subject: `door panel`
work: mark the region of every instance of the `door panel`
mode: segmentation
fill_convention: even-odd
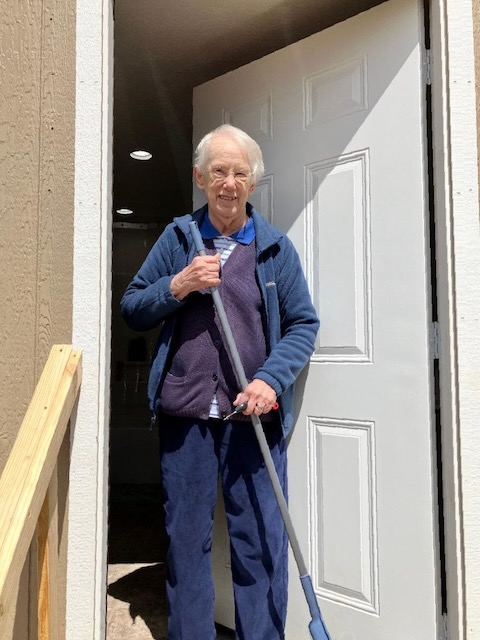
[[[194,89],[194,141],[224,121],[246,129],[262,146],[267,171],[250,201],[275,225],[286,231],[298,249],[322,324],[315,351],[297,386],[298,419],[289,447],[290,509],[325,618],[335,640],[434,640],[436,636],[436,549],[432,449],[432,430],[427,237],[422,62],[422,24],[420,8],[415,0],[393,0]],[[287,637],[293,640],[309,639],[309,616],[295,566],[292,562]],[[216,548],[215,569],[219,592],[229,581],[225,539]],[[219,598],[218,619],[224,623],[233,622],[231,598]]]

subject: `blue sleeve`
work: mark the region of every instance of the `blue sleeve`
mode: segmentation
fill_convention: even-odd
[[[146,331],[156,327],[170,314],[179,310],[186,302],[175,299],[170,289],[170,283],[176,273],[186,266],[186,262],[180,267],[181,258],[186,255],[184,249],[179,242],[176,234],[170,224],[154,245],[141,267],[124,293],[120,305],[122,315],[128,326],[137,331]]]
[[[257,372],[254,377],[265,381],[280,395],[293,384],[300,373],[307,363],[315,348],[315,340],[320,325],[297,252],[289,239],[284,237],[279,253],[275,259],[277,263],[276,276],[276,284],[278,300],[278,318],[271,315],[269,320],[270,324],[269,331],[278,332],[279,338],[263,365]],[[275,324],[280,323],[279,329]]]

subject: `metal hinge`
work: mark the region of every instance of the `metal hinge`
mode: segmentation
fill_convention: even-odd
[[[432,355],[433,359],[435,360],[439,359],[440,353],[440,335],[439,322],[435,321],[430,324],[430,348]]]
[[[439,632],[439,639],[437,640],[449,640],[448,619],[447,614],[443,612],[442,617],[441,624]]]
[[[431,49],[426,49],[425,47],[424,52],[424,60],[425,76],[425,80],[427,85],[431,85],[432,81],[432,58]]]

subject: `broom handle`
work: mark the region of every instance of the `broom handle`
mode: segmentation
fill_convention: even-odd
[[[259,417],[252,413],[250,416],[255,432],[276,497],[299,572],[301,579],[308,575],[306,566],[282,489]],[[242,390],[246,389],[248,382],[231,329],[219,291],[216,287],[209,287],[225,338],[228,352]],[[190,223],[190,229],[197,253],[201,256],[207,255],[196,221]]]

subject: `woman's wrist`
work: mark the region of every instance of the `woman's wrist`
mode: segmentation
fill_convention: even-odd
[[[176,274],[172,279],[170,283],[170,290],[173,296],[179,301],[184,299],[189,292],[185,292],[185,288],[182,283],[180,274]]]

